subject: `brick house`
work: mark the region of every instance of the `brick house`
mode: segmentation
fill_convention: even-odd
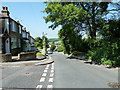
[[[16,21],[9,16],[9,12],[7,7],[3,7],[1,12],[0,15],[0,53],[4,54],[5,53],[12,53],[12,54],[21,52],[22,51],[31,51],[30,38],[31,37],[29,32],[26,31],[26,28],[23,28],[23,27],[20,23],[19,21]]]

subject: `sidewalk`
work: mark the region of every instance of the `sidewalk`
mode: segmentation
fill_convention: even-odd
[[[36,59],[36,60],[22,61],[10,62],[6,62],[0,63],[0,66],[18,66],[16,65],[28,66],[35,65],[33,66],[44,65],[49,64],[54,62],[51,58],[51,56],[48,56],[48,58],[42,60]]]

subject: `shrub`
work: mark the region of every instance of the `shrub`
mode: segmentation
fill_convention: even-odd
[[[21,52],[21,48],[14,48],[16,49],[12,49],[11,53],[12,51],[12,55],[19,55],[17,54]]]
[[[108,65],[112,66],[113,65],[111,60],[106,60],[108,61],[104,61],[102,64]]]
[[[61,52],[65,52],[65,48],[61,45],[56,49],[56,51]]]
[[[75,55],[79,55],[84,53],[79,51],[75,51],[71,54]]]
[[[51,51],[54,51],[56,47],[53,43],[50,48]]]
[[[38,56],[46,56],[44,55],[43,54],[39,52],[35,54]]]

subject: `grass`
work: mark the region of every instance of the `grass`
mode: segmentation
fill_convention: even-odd
[[[38,56],[46,56],[44,55],[43,54],[39,52],[35,54]]]

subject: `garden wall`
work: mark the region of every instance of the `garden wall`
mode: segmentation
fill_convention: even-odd
[[[7,62],[12,60],[12,54],[10,53],[6,53],[8,54],[0,54],[0,62]]]
[[[36,52],[28,52],[26,53],[22,53],[18,54],[18,60],[25,60],[36,59]]]

